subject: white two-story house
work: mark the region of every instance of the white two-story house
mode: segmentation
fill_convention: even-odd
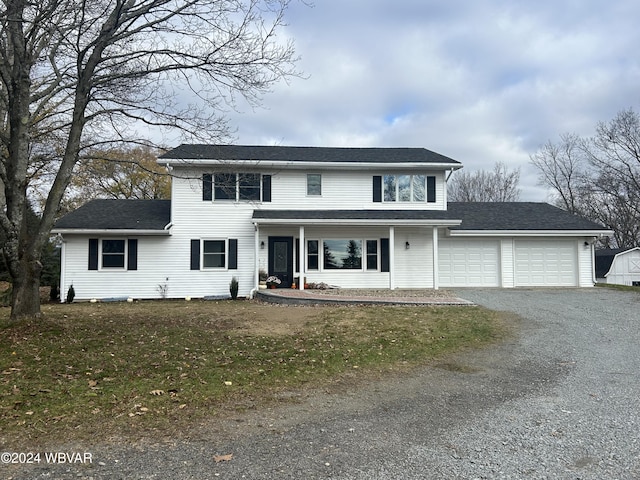
[[[447,178],[463,164],[423,148],[336,148],[210,145],[182,145],[157,160],[173,173],[171,200],[94,200],[57,221],[54,231],[62,237],[61,291],[64,297],[70,285],[74,285],[75,299],[228,297],[231,278],[239,280],[239,294],[249,296],[258,288],[260,270],[280,279],[280,289],[320,282],[344,288],[401,288],[561,286],[589,287],[594,285],[594,240],[611,232],[604,227],[544,203],[449,203],[446,194]]]

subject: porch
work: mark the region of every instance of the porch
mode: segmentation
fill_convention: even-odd
[[[277,288],[279,289],[258,290],[255,298],[264,302],[291,305],[408,305],[441,306],[447,305],[454,306],[470,306],[475,305],[473,302],[460,298],[453,292],[445,290],[423,289],[343,289],[339,288],[317,289],[309,289],[303,290],[287,288]]]
[[[438,289],[438,236],[449,227],[459,225],[461,220],[448,218],[446,211],[399,211],[395,210],[371,211],[277,211],[255,210],[253,216],[255,230],[256,290],[258,286],[258,274],[261,270],[279,279],[283,287],[297,286],[299,290],[304,290],[307,283],[323,283],[342,286],[346,289]]]

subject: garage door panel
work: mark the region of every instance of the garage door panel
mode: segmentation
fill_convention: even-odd
[[[449,238],[441,240],[439,248],[439,259],[440,285],[444,287],[465,286],[499,286],[499,242],[494,239],[460,239]]]
[[[515,278],[516,286],[577,286],[577,259],[576,244],[575,240],[555,239],[516,239],[515,244]]]

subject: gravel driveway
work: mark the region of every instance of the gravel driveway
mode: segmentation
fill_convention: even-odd
[[[518,322],[518,335],[506,344],[480,351],[461,354],[411,376],[330,393],[313,394],[292,405],[231,419],[212,430],[202,431],[199,441],[92,448],[92,465],[42,466],[32,470],[13,471],[14,478],[205,479],[209,478],[288,479],[338,478],[343,479],[423,479],[476,478],[503,479],[640,479],[640,295],[604,289],[503,290],[467,289],[456,291],[459,296],[494,309],[516,312],[524,318]],[[214,462],[215,455],[234,454],[230,461]]]

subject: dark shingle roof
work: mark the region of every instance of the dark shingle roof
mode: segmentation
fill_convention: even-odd
[[[302,219],[309,221],[318,220],[400,220],[454,220],[457,218],[445,211],[419,210],[254,210],[253,219],[289,220]]]
[[[412,220],[462,220],[462,225],[449,227],[453,230],[580,230],[590,231],[607,230],[603,226],[544,203],[517,202],[511,203],[468,203],[450,202],[448,211],[430,210],[254,210],[253,219],[288,220],[303,219],[308,221],[319,220],[371,220],[375,221]],[[163,230],[170,221],[170,200],[93,200],[62,218],[55,224],[55,229],[106,230]]]
[[[603,226],[545,203],[516,202],[494,203],[476,203],[450,202],[447,211],[427,210],[282,210],[255,210],[253,219],[292,220],[298,218],[309,220],[367,220],[434,220],[462,220],[461,225],[449,227],[453,230],[586,230],[606,230]]]
[[[455,217],[461,218],[464,222],[458,227],[453,228],[460,230],[606,230],[604,226],[546,203],[528,202],[449,202],[448,207],[448,212]]]
[[[364,148],[267,146],[212,145],[208,144],[184,144],[158,157],[162,159],[207,160],[216,160],[239,161],[245,160],[262,161],[306,162],[387,163],[441,163],[461,165],[458,161],[424,148]]]
[[[74,211],[66,215],[57,221],[54,227],[54,231],[58,229],[109,230],[163,230],[171,220],[171,200],[131,200],[109,199],[98,199],[91,201]]]

